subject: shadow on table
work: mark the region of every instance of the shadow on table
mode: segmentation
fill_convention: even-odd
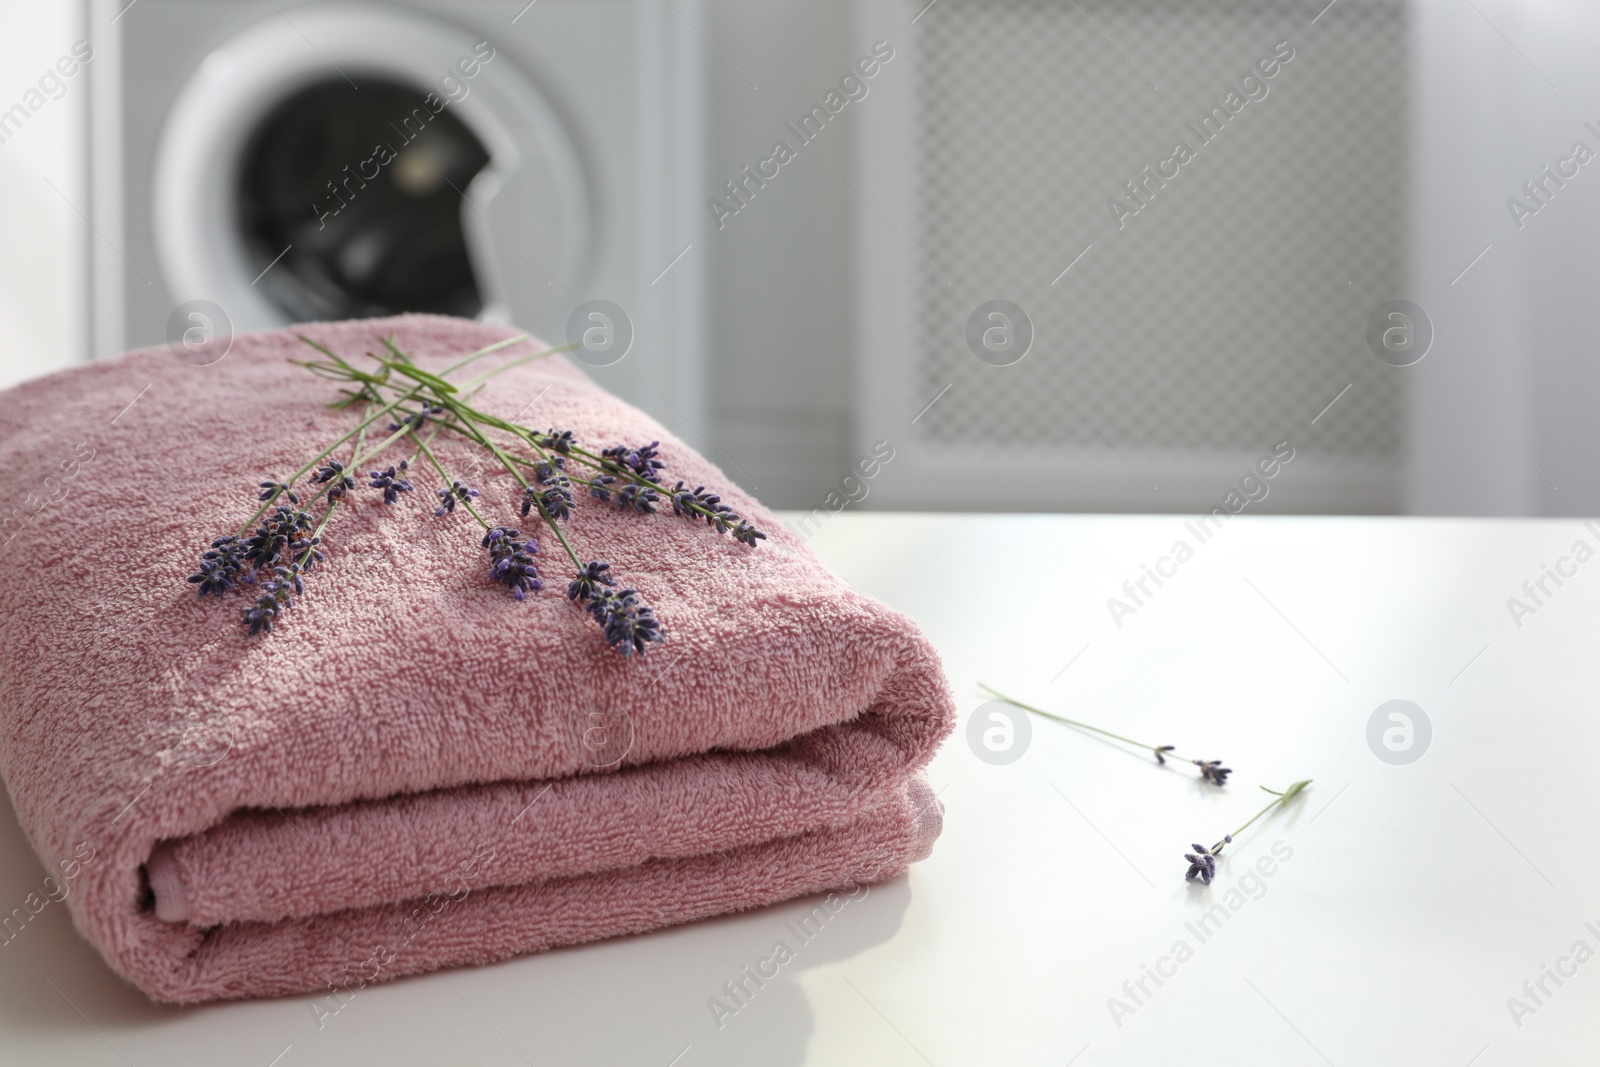
[[[911,901],[909,881],[903,876],[852,894],[823,895],[647,934],[547,952],[486,966],[413,977],[360,990],[335,1016],[319,1019],[311,996],[183,1008],[155,1004],[109,969],[95,950],[76,933],[64,902],[50,902],[0,949],[0,1031],[23,1050],[78,1051],[137,1063],[266,1062],[291,1043],[294,1067],[311,1064],[509,1063],[701,1065],[761,1063],[778,1067],[803,1063],[814,1021],[800,978],[809,969],[850,959],[893,938]],[[7,796],[0,811],[0,913],[41,891],[46,873],[23,835]]]

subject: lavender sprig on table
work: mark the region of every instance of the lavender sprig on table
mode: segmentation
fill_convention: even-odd
[[[1262,790],[1273,795],[1275,799],[1240,827],[1209,848],[1197,843],[1191,845],[1193,852],[1186,853],[1184,857],[1189,863],[1185,881],[1199,881],[1208,886],[1216,875],[1217,863],[1224,848],[1246,829],[1274,809],[1285,806],[1310,785],[1312,780],[1306,779],[1294,783],[1281,792],[1262,786]]]
[[[1009,697],[981,681],[979,686],[1002,701],[1047,718],[1084,730],[1098,734],[1152,753],[1158,765],[1165,765],[1169,758],[1192,764],[1199,768],[1201,779],[1221,787],[1225,785],[1232,769],[1222,765],[1221,760],[1206,760],[1184,757],[1175,753],[1173,745],[1150,745],[1083,722],[1077,721]]]
[[[607,562],[581,559],[562,526],[578,511],[573,486],[587,488],[589,497],[636,514],[655,514],[659,503],[671,502],[673,514],[697,520],[751,548],[767,536],[701,486],[689,491],[681,480],[669,489],[662,480],[666,465],[656,440],[642,445],[616,444],[596,452],[579,443],[573,431],[551,428],[543,433],[484,412],[469,401],[498,373],[571,347],[566,346],[514,359],[457,384],[449,376],[483,357],[529,339],[521,335],[484,347],[435,375],[419,367],[388,337],[382,354],[366,354],[377,366],[367,371],[305,336],[300,339],[325,358],[294,362],[318,376],[350,384],[332,409],[360,408],[361,421],[286,479],[260,482],[257,511],[234,533],[214,539],[202,554],[198,572],[187,579],[203,595],[221,596],[242,585],[254,586],[257,594],[242,616],[249,634],[269,633],[304,590],[304,577],[323,559],[322,532],[340,505],[354,506],[357,472],[367,471],[367,488],[380,492],[384,505],[393,506],[414,490],[415,465],[422,458],[441,478],[434,517],[442,518],[464,509],[485,531],[480,546],[489,553],[488,578],[507,587],[518,601],[542,589],[536,537],[485,518],[478,507],[479,492],[448,472],[430,444],[439,432],[450,432],[477,445],[521,487],[520,516],[543,522],[575,569],[566,597],[594,619],[608,645],[624,656],[645,655],[649,645],[665,640],[666,629],[634,588],[619,588]],[[412,453],[381,468],[367,465],[396,444]],[[385,418],[388,435],[367,448],[368,430]],[[349,458],[331,458],[348,444]]]

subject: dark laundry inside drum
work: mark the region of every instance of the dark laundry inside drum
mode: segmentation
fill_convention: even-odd
[[[411,310],[474,317],[484,306],[462,229],[463,194],[490,157],[478,139],[427,90],[371,77],[320,82],[300,90],[269,111],[247,142],[241,161],[239,222],[250,262],[257,288],[295,320],[326,320],[382,316]]]

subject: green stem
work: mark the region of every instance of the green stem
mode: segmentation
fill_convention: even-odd
[[[636,485],[655,490],[660,496],[671,499],[672,491],[663,484],[643,477],[628,468],[617,465],[607,459],[577,445],[573,445],[567,455],[585,466],[602,473],[621,477]],[[459,406],[470,415],[474,421],[510,433],[536,452],[541,460],[549,460],[549,452],[538,444],[536,433],[524,427],[488,414],[463,403]],[[723,521],[725,517],[693,501],[679,505],[708,520]],[[593,481],[582,483],[593,486]],[[532,465],[518,459],[526,465]]]
[[[468,415],[473,409],[451,397],[440,397],[441,401],[466,428],[470,435],[493,454],[526,491],[532,488],[511,459],[482,432]],[[555,535],[577,570],[581,572],[585,566],[568,541],[560,527],[537,494],[530,494],[533,501],[541,516]]]
[[[524,333],[492,343],[464,357],[441,372],[441,378],[485,356],[531,339],[530,335]],[[341,376],[348,375],[354,378],[365,378],[364,374],[328,348],[305,335],[299,335],[300,340],[334,361]],[[391,335],[383,339],[384,346],[398,356],[410,362],[393,342],[395,338]],[[558,350],[552,349],[540,354],[544,355]]]
[[[356,427],[342,436],[300,468],[283,484],[290,488],[302,477],[335,450],[375,421],[407,400],[414,398],[418,390],[414,389],[395,400],[382,409],[368,416]],[[277,500],[284,490],[280,489],[274,492],[242,526],[235,536],[243,537]],[[320,491],[308,504],[321,497]],[[358,461],[352,460],[352,466],[358,465]]]
[[[1212,855],[1219,855],[1224,845],[1241,834],[1253,824],[1274,809],[1285,805],[1312,783],[1311,778],[1293,783],[1281,793],[1263,786],[1263,790],[1274,795],[1275,799],[1259,811],[1235,831],[1211,848]]]
[[[338,498],[331,501],[311,533],[311,538],[314,539],[319,536],[327,524],[339,502]],[[303,568],[313,552],[314,546],[309,545],[301,556],[298,566]]]
[[[999,699],[1003,701],[1053,720],[1081,729],[1102,735],[1127,744],[1159,754],[1160,759],[1171,759],[1197,764],[1201,762],[1160,747],[1147,744],[1084,722],[1077,721],[1023,702],[1009,696],[980,681],[980,687]]]
[[[444,468],[428,445],[434,435],[430,434],[428,441],[418,440],[419,452],[425,456],[436,470],[444,481],[445,489],[450,492],[454,481]],[[458,498],[472,516],[486,529],[493,528],[483,518],[468,500]]]
[[[528,340],[525,334],[486,347],[449,366],[439,376],[419,369],[389,336],[382,340],[389,357],[371,355],[384,369],[382,376],[363,373],[326,348],[305,337],[301,339],[332,360],[332,364],[305,364],[321,375],[362,382],[362,392],[369,394],[373,402],[381,402],[384,387],[400,394],[384,408],[386,412],[417,398],[422,389],[432,393],[435,401],[449,411],[454,421],[442,420],[438,423],[484,446],[527,492],[532,489],[518,467],[534,465],[525,459],[508,454],[488,437],[482,427],[492,427],[512,435],[548,462],[550,453],[539,444],[535,432],[467,405],[464,399],[493,377],[515,367],[576,347],[574,342],[515,359],[458,384],[444,381],[445,376],[492,352]],[[670,497],[670,489],[576,445],[570,453],[583,465],[612,476],[620,476],[633,483],[653,490],[659,495]],[[575,566],[581,571],[584,565],[557,522],[537,494],[532,494],[533,502]],[[727,518],[693,501],[686,507],[706,519],[721,522]],[[418,383],[406,391],[388,381],[391,374],[399,374]],[[356,466],[394,440],[393,436],[380,447],[352,464]],[[595,481],[578,479],[579,483],[595,488]],[[482,517],[472,510],[481,523]]]
[[[546,358],[554,354],[570,350],[575,347],[575,343],[569,343],[513,360],[487,371],[483,372],[463,383],[461,388],[479,385],[497,375],[518,366]]]
[[[352,462],[345,472],[359,478],[359,468],[401,438],[414,431],[409,425],[403,425],[395,432],[364,454],[352,458]],[[306,503],[306,507],[313,505],[327,493],[329,488],[337,482],[330,482],[316,492]]]
[[[415,464],[418,457],[424,454],[427,449],[427,445],[437,434],[439,427],[435,426],[425,441],[417,437],[414,426],[411,430],[410,435],[412,439],[418,446],[408,461],[408,466]],[[428,452],[428,457],[432,459],[432,453]]]
[[[351,455],[351,462],[354,463],[355,457],[359,454],[365,438],[366,430],[366,425],[358,427],[359,431],[355,440]]]
[[[485,356],[532,339],[529,334],[524,333],[491,344],[474,352],[446,368],[441,372],[441,376],[447,375]],[[547,355],[557,350],[550,349],[538,355]]]

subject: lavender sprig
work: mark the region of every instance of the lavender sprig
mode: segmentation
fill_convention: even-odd
[[[752,548],[768,535],[724,505],[717,509],[696,499],[695,494],[682,495],[682,481],[674,491],[641,471],[657,474],[663,468],[654,451],[659,442],[637,447],[615,446],[596,454],[578,445],[572,431],[551,429],[542,434],[487,414],[447,396],[441,400],[456,418],[439,424],[482,444],[481,427],[488,426],[511,434],[535,450],[539,457],[534,461],[515,456],[497,455],[504,461],[532,468],[553,458],[549,453],[556,452],[596,471],[592,478],[572,480],[588,487],[590,496],[605,503],[614,501],[624,509],[654,512],[654,507],[640,507],[640,503],[652,505],[662,498],[673,498],[675,513],[703,519],[719,533],[733,533],[734,539]],[[628,483],[638,487],[634,492],[623,495]]]
[[[1170,758],[1193,764],[1199,768],[1201,780],[1220,786],[1225,786],[1232,769],[1222,766],[1221,760],[1205,760],[1188,758],[1175,753],[1173,745],[1150,745],[1080,721],[1074,720],[1012,698],[981,682],[980,687],[1001,700],[1034,713],[1077,728],[1099,734],[1129,745],[1151,752],[1159,765],[1165,765]]]
[[[577,570],[567,595],[596,620],[608,645],[625,657],[645,654],[649,646],[665,639],[665,629],[635,588],[619,589],[607,563],[581,560],[561,526],[576,514],[575,486],[585,486],[592,496],[632,512],[651,513],[670,499],[675,514],[696,519],[752,548],[767,536],[702,487],[689,491],[681,481],[670,491],[660,480],[666,467],[658,440],[641,445],[616,444],[597,453],[580,446],[573,431],[553,429],[540,433],[484,412],[469,402],[486,380],[560,348],[513,359],[460,383],[447,376],[481,357],[527,339],[521,335],[480,349],[437,374],[420,368],[388,337],[372,371],[359,368],[309,338],[301,337],[325,358],[297,362],[317,375],[352,384],[329,406],[338,411],[358,403],[366,409],[360,422],[286,479],[260,483],[259,509],[232,535],[217,538],[201,556],[199,571],[188,579],[200,594],[223,595],[242,583],[257,586],[253,601],[243,614],[250,633],[268,633],[304,591],[303,577],[323,560],[321,531],[355,485],[354,473],[404,436],[416,441],[417,451],[409,460],[368,472],[368,483],[390,507],[414,489],[408,467],[424,454],[444,479],[435,513],[439,517],[463,508],[484,528],[492,580],[507,586],[519,601],[542,587],[535,561],[538,539],[486,520],[474,505],[479,492],[447,474],[427,443],[444,428],[485,448],[522,486],[521,513],[527,518],[536,510]],[[367,429],[390,412],[389,437],[374,447],[364,448]],[[316,491],[304,502],[294,486],[308,476]],[[331,455],[354,437],[349,459],[333,460]],[[586,479],[567,471],[569,460],[594,472]],[[491,439],[490,432],[504,433],[516,441],[511,447]],[[315,520],[311,510],[326,496],[326,506]]]
[[[217,538],[201,556],[199,571],[187,579],[202,594],[221,595],[240,584],[256,585],[261,593],[243,615],[250,633],[270,632],[274,623],[303,591],[302,575],[324,560],[320,534],[345,493],[355,486],[344,465],[327,457],[347,442],[355,440],[352,468],[382,451],[410,428],[405,428],[363,455],[362,448],[367,428],[383,416],[418,398],[421,383],[386,403],[363,387],[362,398],[368,400],[368,412],[357,425],[311,458],[285,481],[261,482],[260,507],[232,534]],[[375,379],[356,370],[325,347],[302,335],[301,339],[334,362],[300,364],[323,376],[368,382]],[[313,528],[310,513],[275,503],[285,495],[293,505],[302,503],[292,486],[315,468],[318,473],[311,481],[324,487],[305,503],[308,508],[325,495],[329,502]],[[495,351],[529,339],[520,334],[474,352],[447,369],[447,374]],[[345,407],[357,397],[349,395],[332,406]],[[552,350],[510,364],[551,354]],[[254,536],[245,536],[255,526]]]
[[[1311,784],[1311,778],[1292,783],[1287,789],[1281,792],[1262,786],[1263,791],[1273,795],[1274,799],[1231,834],[1227,834],[1209,849],[1198,843],[1192,843],[1193,852],[1183,855],[1189,864],[1185,877],[1188,882],[1198,880],[1208,886],[1216,875],[1217,860],[1221,857],[1224,847],[1270,811],[1288,804]]]

